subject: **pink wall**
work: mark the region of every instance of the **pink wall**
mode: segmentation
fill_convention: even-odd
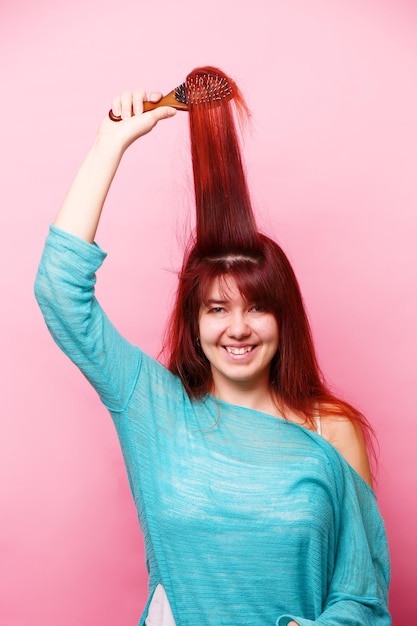
[[[196,65],[217,64],[237,79],[253,111],[253,126],[245,141],[246,162],[260,223],[282,243],[293,262],[303,288],[323,369],[334,386],[368,415],[378,434],[381,448],[378,494],[392,550],[393,576],[391,602],[395,625],[417,614],[416,575],[412,557],[417,554],[416,519],[416,338],[417,68],[416,11],[404,0],[385,0],[259,0],[253,3],[230,0],[160,2],[75,0],[13,0],[2,6],[0,23],[2,132],[1,233],[2,340],[1,345],[2,390],[0,585],[0,625],[5,626],[93,626],[136,625],[145,598],[146,582],[141,540],[117,442],[110,419],[82,377],[52,344],[34,301],[32,285],[47,228],[115,93],[140,85],[169,91]],[[186,114],[180,114],[130,150],[112,189],[98,239],[110,255],[99,281],[98,295],[122,331],[149,352],[156,355],[174,283],[172,268],[178,267],[182,234],[190,206]]]

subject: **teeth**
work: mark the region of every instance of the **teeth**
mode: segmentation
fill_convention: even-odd
[[[252,348],[251,346],[239,348],[235,347],[230,347],[226,346],[226,351],[227,349],[228,353],[236,355],[242,355],[252,350]]]

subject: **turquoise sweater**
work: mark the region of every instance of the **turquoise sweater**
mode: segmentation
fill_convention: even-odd
[[[389,625],[391,621],[387,608],[389,564],[385,532],[373,492],[325,439],[302,427],[273,416],[221,402],[209,394],[201,402],[189,399],[179,379],[120,335],[103,312],[94,295],[95,273],[107,255],[97,246],[89,244],[52,226],[37,275],[35,293],[54,340],[91,382],[113,418],[122,449],[144,539],[149,577],[149,601],[158,583],[165,588],[177,626],[285,626],[294,618],[300,625],[351,626]],[[144,624],[146,607],[139,625]]]

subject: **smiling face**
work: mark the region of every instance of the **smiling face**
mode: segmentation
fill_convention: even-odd
[[[213,379],[214,392],[233,388],[252,389],[269,388],[269,373],[272,360],[278,349],[279,337],[278,326],[275,316],[264,309],[256,302],[248,302],[241,294],[234,279],[230,277],[222,277],[213,281],[206,300],[200,308],[199,321],[199,335],[201,348],[210,363]]]

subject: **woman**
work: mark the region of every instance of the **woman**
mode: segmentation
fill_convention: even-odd
[[[162,107],[143,113],[144,92],[139,90],[114,99],[112,113],[123,118],[120,124],[105,118],[93,146],[76,177],[50,231],[36,281],[36,296],[53,337],[87,377],[112,415],[119,436],[145,542],[149,575],[149,600],[139,623],[151,626],[179,625],[280,626],[391,624],[387,603],[389,565],[385,534],[372,489],[372,480],[363,432],[367,432],[366,420],[354,409],[331,395],[320,379],[302,299],[291,266],[277,243],[257,232],[248,209],[242,219],[247,232],[242,241],[232,233],[218,243],[226,229],[219,216],[208,226],[198,208],[200,196],[197,191],[197,238],[186,253],[167,339],[168,369],[122,338],[102,311],[94,296],[95,273],[106,255],[93,243],[106,195],[125,150],[160,121],[176,114],[172,108]],[[205,172],[195,172],[196,187]],[[150,99],[157,102],[161,94],[152,94]]]

